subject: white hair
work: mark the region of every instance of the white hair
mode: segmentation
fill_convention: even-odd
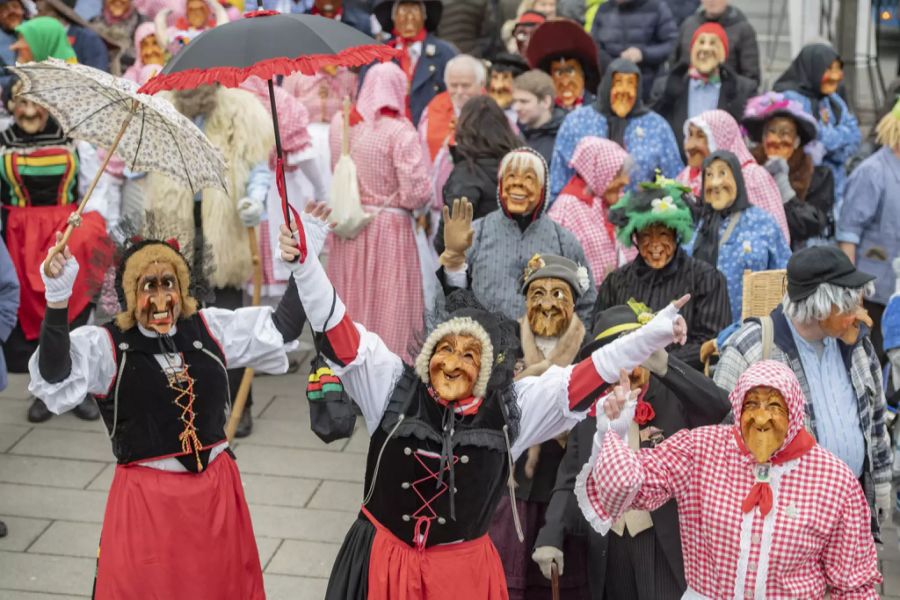
[[[464,54],[459,54],[448,61],[445,67],[444,74],[445,85],[448,85],[447,80],[447,76],[452,70],[459,68],[466,69],[475,76],[476,82],[479,86],[484,86],[486,79],[486,71],[484,63],[478,59],[470,55]]]
[[[499,172],[502,176],[508,169],[512,169],[516,171],[525,170],[529,168],[533,169],[537,176],[541,187],[545,187],[548,169],[546,162],[541,155],[536,152],[524,151],[520,149],[509,151],[503,158],[499,167]]]
[[[819,285],[814,293],[806,298],[795,302],[790,299],[789,295],[785,294],[782,303],[784,314],[793,321],[805,324],[821,321],[829,317],[834,309],[840,312],[848,312],[857,308],[861,302],[864,296],[871,295],[874,291],[874,282],[870,282],[861,287],[855,288],[842,287],[831,283],[824,282]]]

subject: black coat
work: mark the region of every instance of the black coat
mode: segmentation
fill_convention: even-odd
[[[688,117],[689,75],[689,63],[678,64],[664,79],[658,80],[655,87],[652,109],[668,121],[674,133],[682,154],[682,159],[686,160],[683,149],[684,123]],[[721,84],[717,107],[727,112],[739,122],[743,116],[744,108],[748,99],[756,94],[758,84],[753,80],[738,74],[726,63],[720,67]]]
[[[577,425],[569,435],[565,455],[558,471],[555,489],[545,516],[545,524],[538,534],[534,547],[549,546],[561,548],[567,535],[588,535],[588,575],[592,600],[603,600],[609,535],[603,536],[591,530],[577,506],[573,491],[576,477],[591,455],[596,423],[595,418],[588,418]],[[681,429],[720,424],[730,411],[727,391],[717,386],[702,374],[670,355],[668,373],[663,377],[651,376],[650,386],[644,400],[653,406],[656,415],[649,424],[661,430],[666,439]],[[657,544],[667,558],[668,566],[684,591],[686,586],[676,501],[671,500],[651,513]],[[650,447],[652,442],[642,442],[642,446]],[[656,569],[665,567],[657,564]]]
[[[701,10],[686,18],[679,28],[678,41],[670,61],[672,65],[690,62],[690,45],[693,34],[703,23],[712,22],[720,24],[725,30],[729,45],[726,63],[739,74],[752,79],[758,84],[761,79],[760,59],[757,35],[752,25],[740,9],[730,5],[723,14],[714,18],[708,16],[705,11]]]
[[[459,52],[471,55],[479,58],[491,56],[494,52],[500,49],[500,40],[497,8],[493,0],[455,0],[451,2],[445,2],[440,23],[437,30],[437,35],[457,48]]]
[[[618,1],[614,0],[603,3],[596,14],[593,24],[591,34],[598,48],[601,72],[628,47],[637,47],[644,57],[639,65],[642,76],[643,97],[648,100],[655,79],[660,68],[674,49],[678,34],[677,26],[668,3],[663,0],[632,0]]]
[[[443,188],[443,202],[448,208],[452,208],[453,199],[465,197],[473,204],[473,219],[481,219],[499,208],[497,193],[498,186],[497,177],[500,162],[503,157],[483,157],[470,161],[459,156],[455,147],[451,147],[451,152],[454,162],[454,166]],[[443,233],[443,221],[441,220],[434,242],[438,255],[444,251]]]
[[[683,346],[672,346],[670,351],[695,368],[702,368],[699,353],[702,343],[717,336],[720,331],[730,323],[732,317],[726,281],[722,273],[708,263],[690,257],[680,247],[668,265],[659,270],[653,269],[638,255],[634,261],[611,272],[600,285],[592,318],[595,324],[600,312],[613,306],[624,304],[632,298],[647,305],[654,311],[661,310],[672,301],[687,293],[691,293],[691,299],[681,311],[688,326],[688,342]]]
[[[520,123],[518,124],[521,134],[527,145],[540,153],[544,158],[548,165],[551,163],[552,154],[557,134],[561,125],[568,113],[560,107],[554,107],[550,121],[542,126],[531,129]],[[590,99],[587,103],[593,102],[593,95],[586,92],[586,101],[589,95]]]

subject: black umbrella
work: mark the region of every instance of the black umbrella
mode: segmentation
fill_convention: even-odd
[[[306,14],[282,14],[275,11],[259,10],[245,14],[245,18],[213,28],[199,35],[165,65],[161,72],[138,90],[149,95],[159,91],[189,89],[208,84],[236,87],[253,75],[267,80],[276,141],[276,181],[281,198],[285,221],[290,224],[292,209],[287,201],[283,170],[283,158],[274,93],[273,78],[298,72],[309,75],[326,66],[359,67],[375,61],[386,61],[396,56],[397,51],[346,25],[332,19]],[[300,235],[301,262],[306,256],[305,237]],[[302,233],[302,225],[295,214],[296,224]]]

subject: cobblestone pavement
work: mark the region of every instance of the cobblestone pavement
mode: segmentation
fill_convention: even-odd
[[[102,516],[114,466],[108,439],[100,422],[82,422],[69,413],[39,425],[29,424],[25,418],[27,408],[26,375],[11,375],[9,388],[0,394],[0,517],[9,527],[9,536],[0,540],[0,600],[65,600],[90,597]],[[291,375],[257,378],[254,384],[254,435],[235,444],[264,572],[266,589],[269,600],[321,600],[336,551],[360,503],[367,437],[362,429],[350,440],[324,445],[310,432],[307,406],[302,394],[307,360],[301,360],[301,372]],[[885,598],[900,598],[900,551],[895,527],[887,530],[881,553]]]

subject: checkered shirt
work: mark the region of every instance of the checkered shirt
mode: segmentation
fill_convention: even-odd
[[[886,402],[883,390],[881,370],[871,340],[866,336],[851,351],[850,366],[850,378],[856,396],[861,428],[866,444],[867,466],[870,470],[875,483],[891,482],[892,455],[885,419]],[[729,390],[733,389],[742,373],[753,364],[762,360],[761,327],[757,321],[748,321],[729,340],[723,351],[715,372],[714,379],[719,386]],[[771,359],[787,365],[796,374],[805,398],[810,396],[809,386],[797,348],[784,349],[773,343],[770,355]],[[816,427],[816,418],[813,404],[808,401],[805,405],[805,427],[815,437]],[[773,314],[776,330],[785,317],[779,312]]]
[[[746,598],[773,600],[800,598],[824,598],[827,589],[834,599],[878,599],[876,586],[881,580],[870,525],[869,511],[861,488],[846,466],[818,445],[800,458],[772,468],[773,509],[764,520],[757,509],[742,515],[741,504],[755,482],[753,458],[739,450],[732,426],[712,426],[678,432],[658,447],[631,452],[618,436],[610,431],[584,485],[592,514],[586,514],[589,520],[612,523],[628,509],[653,511],[673,497],[677,500],[686,578],[691,589],[711,599]]]

